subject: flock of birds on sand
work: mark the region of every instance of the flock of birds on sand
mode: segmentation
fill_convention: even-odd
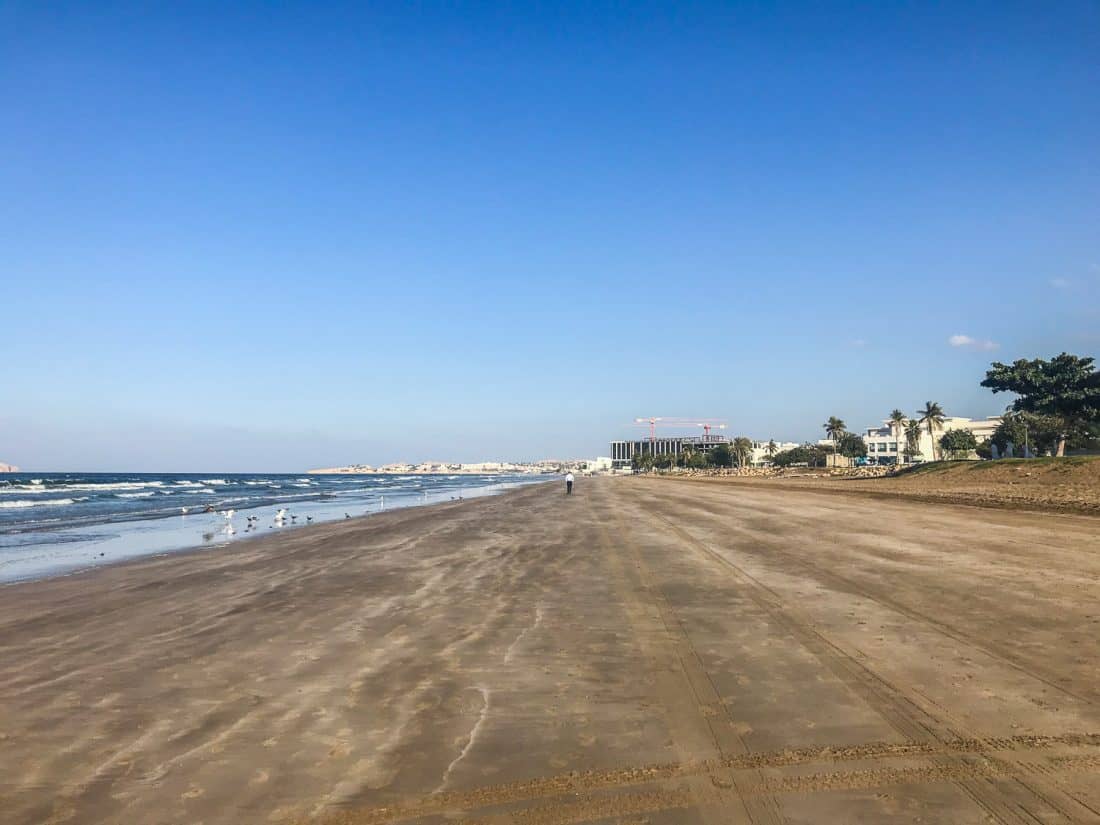
[[[224,517],[226,524],[224,531],[227,535],[234,535],[237,531],[232,520],[238,511],[232,509],[217,511],[209,505],[201,512],[206,513],[216,512]],[[275,513],[273,525],[269,525],[269,529],[286,526],[287,524],[296,525],[299,517],[293,514],[289,514],[286,508],[281,508]],[[260,528],[260,516],[256,515],[246,516],[247,525],[244,532],[249,532]],[[180,507],[181,515],[188,515],[192,509],[188,507]],[[305,516],[305,523],[309,524],[314,520],[312,516]],[[351,514],[345,513],[345,518],[351,518]]]
[[[202,509],[202,513],[218,513],[225,518],[226,524],[223,532],[228,535],[234,535],[237,531],[233,523],[233,519],[237,512],[234,508],[218,512],[211,504]],[[275,514],[273,524],[269,525],[269,529],[286,526],[289,518],[289,524],[296,525],[299,517],[293,514],[289,514],[287,508],[280,508]],[[251,515],[246,517],[245,533],[259,529],[260,515]],[[185,516],[190,513],[191,507],[180,507],[181,515]],[[312,516],[305,516],[305,523],[309,524],[314,520]],[[350,513],[345,512],[344,517],[348,519],[352,518]],[[456,496],[451,496],[452,501],[456,501]],[[457,500],[462,500],[462,496],[458,496]],[[384,508],[384,497],[382,500]]]

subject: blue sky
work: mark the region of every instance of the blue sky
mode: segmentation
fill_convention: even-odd
[[[855,428],[936,399],[952,414],[993,415],[1006,403],[977,386],[990,360],[1100,351],[1100,8],[1095,3],[233,4],[9,3],[0,7],[0,222],[0,458],[32,469],[277,471],[353,461],[509,458],[603,454],[637,415],[725,417],[733,434],[800,440],[818,436],[825,417],[836,413]]]

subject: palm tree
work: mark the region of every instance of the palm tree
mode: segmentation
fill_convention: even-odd
[[[835,457],[837,453],[837,446],[839,438],[846,432],[846,425],[844,421],[835,416],[831,416],[823,426],[828,436],[832,439],[834,446],[834,467],[835,465]]]
[[[751,439],[744,437],[736,437],[733,442],[733,451],[738,463],[738,467],[744,467],[747,462],[751,461],[753,447]]]
[[[900,439],[905,427],[906,417],[904,413],[898,409],[894,409],[889,416],[889,425],[895,437],[895,462],[900,465],[901,452],[900,447]]]
[[[773,459],[777,453],[779,449],[774,439],[770,439],[768,443],[765,448],[765,453],[769,459]]]
[[[919,444],[921,432],[921,423],[915,419],[909,419],[905,422],[906,452],[910,459],[920,454]]]
[[[937,460],[936,449],[935,429],[943,425],[945,418],[943,411],[940,405],[935,402],[927,401],[924,410],[918,410],[919,422],[926,425],[932,442],[932,446],[933,460]]]

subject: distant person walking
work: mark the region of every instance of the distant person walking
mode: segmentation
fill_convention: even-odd
[[[566,494],[571,495],[573,490],[574,482],[574,476],[572,472],[568,472],[565,478],[566,486]]]

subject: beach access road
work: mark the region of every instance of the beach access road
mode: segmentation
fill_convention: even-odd
[[[557,484],[283,532],[223,549],[185,553],[0,589],[0,821],[7,823],[517,823],[953,823],[1100,823],[1100,520],[1084,516],[1029,514],[793,490],[640,478],[580,479],[571,498]]]

